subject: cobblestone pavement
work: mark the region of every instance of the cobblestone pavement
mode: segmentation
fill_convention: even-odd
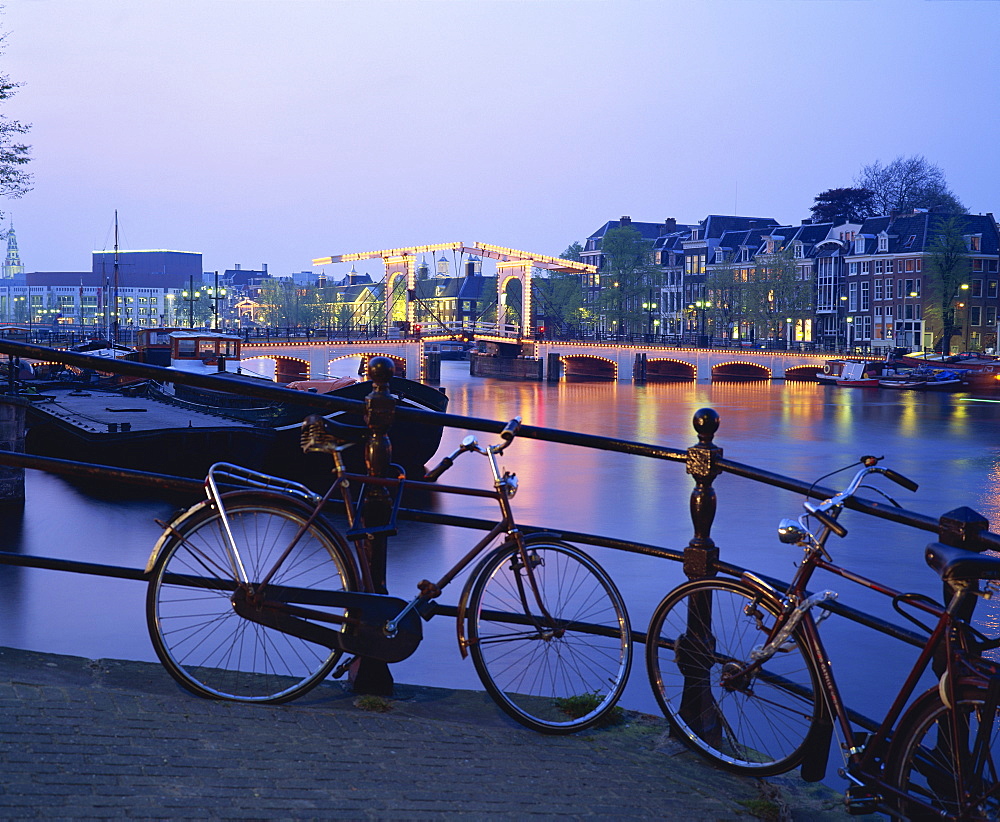
[[[507,719],[485,693],[398,685],[389,713],[361,711],[352,694],[335,681],[286,706],[251,706],[203,700],[177,687],[158,664],[52,656],[0,647],[0,818],[121,819],[548,819],[823,820],[846,819],[838,793],[788,777],[766,783],[725,773],[668,740],[663,719],[630,713],[623,725],[562,737],[539,735]]]

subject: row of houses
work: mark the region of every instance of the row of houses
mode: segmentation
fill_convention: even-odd
[[[902,346],[913,348],[939,346],[943,323],[940,305],[953,301],[955,327],[966,350],[996,349],[1000,272],[1000,237],[994,215],[946,214],[918,211],[869,218],[862,222],[782,224],[771,218],[711,215],[696,224],[682,225],[671,219],[661,223],[636,222],[626,216],[606,223],[588,237],[580,259],[596,266],[599,273],[582,278],[584,304],[597,332],[695,334],[736,339],[783,338],[790,342],[817,342],[828,346],[865,345],[875,349]],[[633,284],[626,312],[609,311],[608,290],[620,285],[606,274],[610,267],[604,241],[610,231],[624,228],[633,229],[649,248],[653,266],[643,271],[643,282]],[[960,280],[948,285],[955,292],[942,298],[933,263],[947,232],[960,242]],[[614,328],[615,316],[625,317],[629,328]]]

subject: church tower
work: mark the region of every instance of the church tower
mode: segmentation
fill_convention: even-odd
[[[24,268],[20,260],[15,232],[11,223],[8,234],[7,241],[7,252],[2,271],[2,279],[13,279],[23,274]]]

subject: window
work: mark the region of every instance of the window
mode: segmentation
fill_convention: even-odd
[[[858,262],[850,262],[848,268],[848,272],[849,276],[854,276],[858,274]]]
[[[909,273],[914,271],[914,261],[911,257],[911,259],[905,259],[905,272]]]
[[[893,285],[893,281],[890,277],[885,280],[885,299],[890,300],[894,299]]]
[[[915,242],[916,238],[916,235],[910,235],[907,239],[903,245],[906,248],[911,248]]]
[[[971,284],[972,297],[982,297],[983,287],[983,281],[980,279],[974,279]]]
[[[874,273],[877,275],[881,275],[883,272],[883,260],[880,259],[875,261]]]
[[[986,306],[986,325],[991,326],[995,325],[997,320],[997,308],[994,306]]]
[[[715,251],[715,263],[718,264],[724,263],[725,259],[725,251],[721,248],[717,248]]]
[[[848,297],[849,295],[848,304],[848,311],[852,312],[857,310],[857,282],[852,282],[849,284]]]
[[[870,272],[871,265],[870,261],[865,261],[861,263],[861,274],[869,274]]]
[[[883,279],[875,279],[874,282],[874,290],[873,299],[876,301],[881,301],[883,298]]]
[[[863,254],[865,242],[863,237],[860,236],[855,239],[854,244],[855,247],[854,250],[856,254]]]
[[[979,252],[981,247],[981,236],[976,235],[969,237],[969,245],[970,251],[975,252]]]
[[[794,246],[794,258],[800,259],[804,257],[804,248],[802,243],[797,242]]]
[[[972,260],[972,270],[975,272],[982,272],[984,269],[984,260],[978,258]]]
[[[915,271],[917,272],[921,272],[922,270],[922,258],[919,258],[915,260]]]
[[[981,306],[970,306],[969,311],[970,325],[975,326],[981,326]]]
[[[894,263],[892,259],[888,260],[885,260],[885,273],[890,274],[894,273]]]
[[[870,283],[867,281],[861,281],[861,298],[860,311],[866,311],[870,310],[870,293],[869,289]]]
[[[987,294],[988,298],[996,298],[998,293],[998,280],[989,280],[987,283]]]
[[[883,234],[878,237],[878,252],[884,253],[888,251],[888,235]]]

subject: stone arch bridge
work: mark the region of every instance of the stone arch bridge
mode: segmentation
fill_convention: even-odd
[[[544,362],[545,379],[556,379],[562,376],[601,377],[620,381],[647,380],[688,380],[707,381],[715,379],[812,380],[823,368],[830,355],[771,351],[755,349],[736,350],[662,347],[647,345],[606,344],[582,342],[564,343],[551,341],[533,343],[538,357]]]
[[[537,378],[551,380],[573,376],[628,381],[639,379],[708,381],[712,379],[810,380],[822,369],[829,355],[770,351],[754,349],[737,350],[664,347],[615,343],[540,341],[519,341],[508,338],[484,336],[488,349],[499,355],[538,360]],[[373,356],[386,356],[396,362],[396,374],[416,380],[426,379],[426,354],[428,346],[440,340],[425,339],[382,339],[347,341],[250,342],[243,345],[243,359],[265,358],[274,360],[276,378],[283,382],[329,375],[344,376],[349,368],[337,368],[337,361],[360,356],[364,361]]]

